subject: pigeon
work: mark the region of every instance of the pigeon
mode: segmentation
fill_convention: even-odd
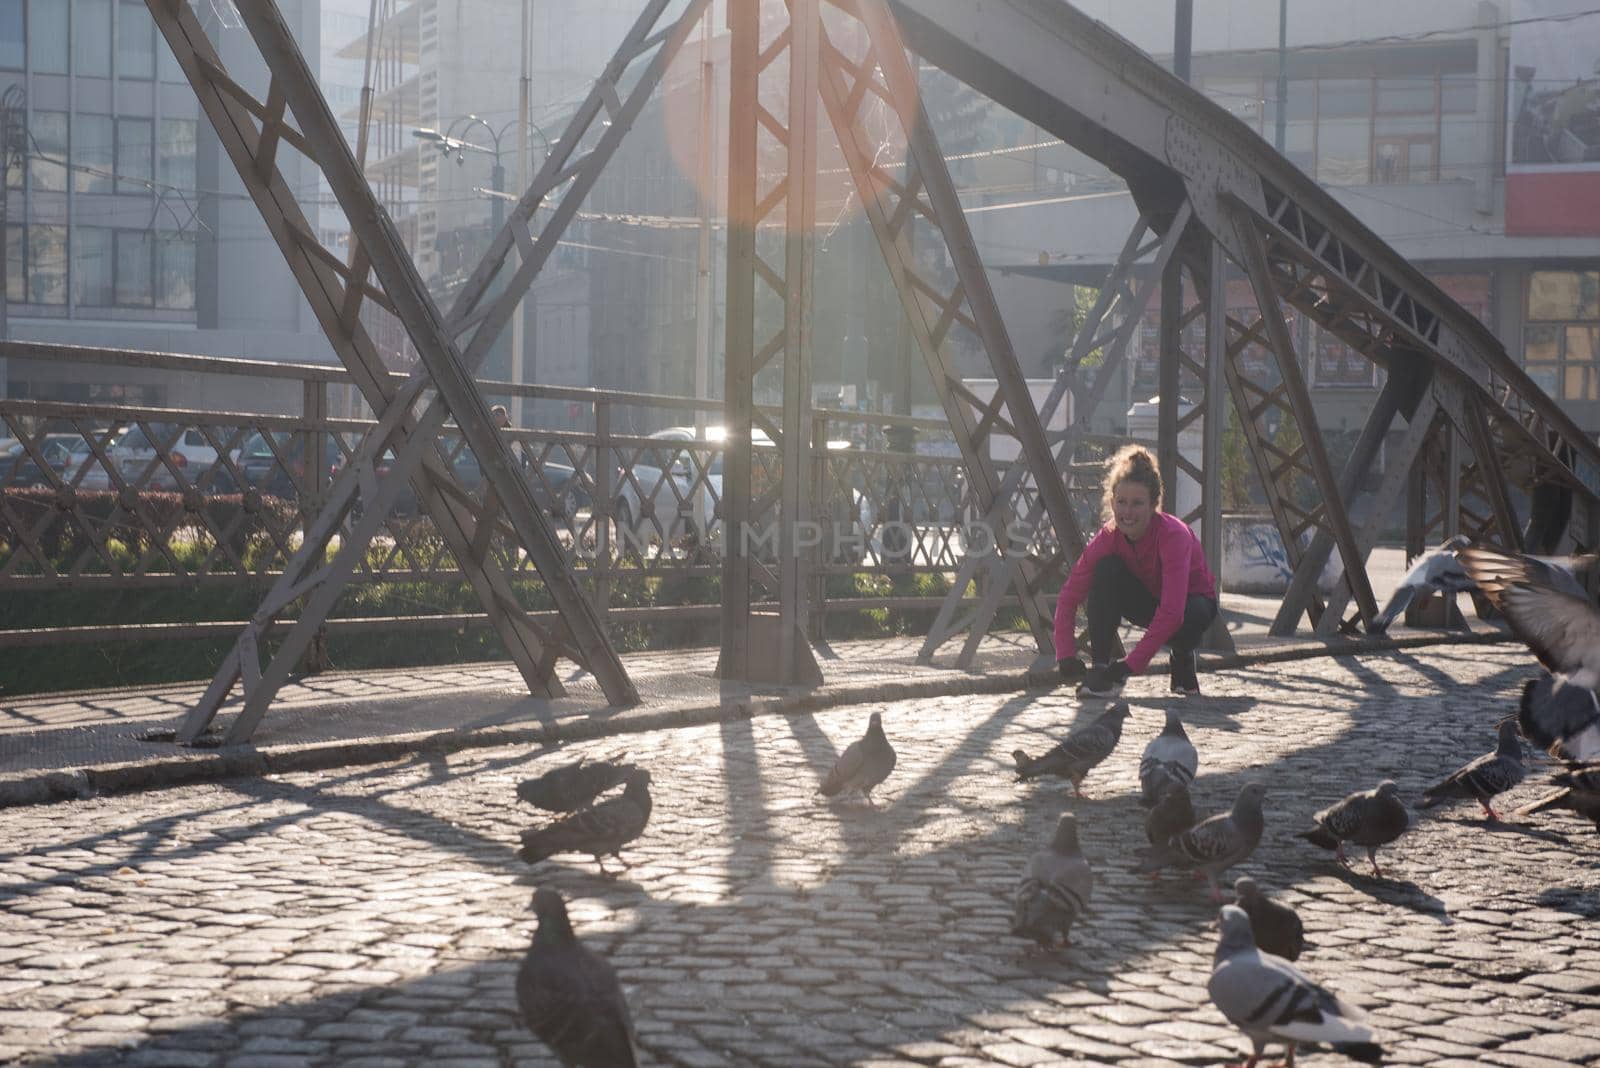
[[[884,734],[880,713],[872,712],[865,735],[846,747],[820,788],[820,793],[830,797],[853,792],[860,792],[869,805],[876,807],[871,797],[871,791],[883,782],[894,769],[897,758],[896,753]]]
[[[1198,821],[1187,786],[1179,786],[1170,788],[1160,802],[1151,809],[1146,818],[1145,827],[1147,838],[1152,846],[1164,845],[1173,836],[1193,827]]]
[[[1500,818],[1490,804],[1490,799],[1513,788],[1521,782],[1526,772],[1522,763],[1522,748],[1514,721],[1507,719],[1500,724],[1496,750],[1473,760],[1424,792],[1419,808],[1427,809],[1446,801],[1471,798],[1477,800],[1492,821]]]
[[[1141,803],[1147,807],[1154,807],[1174,787],[1188,787],[1197,773],[1198,759],[1195,748],[1187,735],[1177,711],[1170,709],[1166,713],[1166,722],[1163,731],[1148,743],[1142,755],[1139,767],[1139,777],[1141,789]]]
[[[636,769],[634,765],[609,761],[586,762],[581,756],[577,761],[520,782],[515,789],[519,799],[544,810],[555,812],[575,812],[591,804],[601,794],[621,783]]]
[[[1506,554],[1485,547],[1473,546],[1460,550],[1461,563],[1507,621],[1513,633],[1524,642],[1549,671],[1567,676],[1571,683],[1590,690],[1600,687],[1600,613],[1570,566],[1520,554]]]
[[[587,853],[594,857],[603,875],[607,874],[602,857],[609,854],[621,861],[620,849],[644,832],[652,810],[652,801],[649,790],[651,776],[648,770],[636,768],[627,775],[624,792],[542,827],[522,831],[521,859],[534,864],[558,853],[568,852]]]
[[[564,901],[556,890],[540,887],[532,898],[539,925],[517,974],[516,995],[527,1027],[554,1052],[562,1065],[601,1068],[636,1068],[639,1061],[631,1018],[615,971],[604,959],[578,942],[571,926]]]
[[[1070,944],[1070,927],[1085,910],[1092,891],[1093,873],[1079,846],[1076,819],[1071,813],[1060,816],[1053,838],[1047,847],[1031,856],[1017,888],[1012,933],[1020,937],[1032,938],[1042,951],[1061,948]]]
[[[1290,907],[1267,898],[1260,890],[1256,881],[1248,877],[1239,877],[1235,883],[1236,903],[1249,917],[1255,945],[1261,950],[1292,962],[1301,955],[1305,944],[1303,924],[1297,913]]]
[[[1444,542],[1438,549],[1418,557],[1396,587],[1388,602],[1367,628],[1369,634],[1383,634],[1414,600],[1428,594],[1439,593],[1452,598],[1456,593],[1476,590],[1477,584],[1463,567],[1457,552],[1470,545],[1470,537],[1458,535]]]
[[[1530,743],[1564,761],[1584,763],[1600,760],[1600,699],[1595,690],[1575,684],[1570,677],[1564,678],[1544,672],[1541,677],[1525,682],[1520,700],[1517,721],[1523,735]]]
[[[1363,1063],[1381,1064],[1382,1051],[1363,1013],[1311,980],[1286,960],[1255,947],[1249,915],[1232,905],[1221,908],[1220,936],[1208,989],[1212,1002],[1251,1042],[1252,1054],[1244,1065],[1253,1068],[1271,1041],[1286,1044],[1286,1065],[1293,1065],[1297,1046],[1323,1045]]]
[[[1092,769],[1107,758],[1119,742],[1123,723],[1129,713],[1129,705],[1119,701],[1089,724],[1073,731],[1060,743],[1037,758],[1031,758],[1022,750],[1013,751],[1018,783],[1046,775],[1068,778],[1077,796],[1082,797],[1081,782]]]
[[[1383,878],[1375,857],[1377,848],[1395,841],[1409,826],[1409,817],[1404,803],[1400,800],[1396,783],[1385,779],[1375,789],[1350,794],[1338,802],[1314,814],[1315,828],[1297,833],[1300,837],[1321,848],[1334,850],[1338,863],[1349,867],[1343,848],[1346,841],[1365,848],[1375,876]]]
[[[1143,851],[1134,872],[1149,874],[1170,867],[1194,871],[1208,881],[1213,901],[1218,903],[1222,900],[1217,878],[1223,871],[1247,858],[1259,843],[1264,827],[1264,816],[1261,803],[1265,790],[1259,783],[1248,783],[1243,787],[1230,811],[1217,814],[1170,838],[1165,844],[1155,845]]]
[[[1554,774],[1549,781],[1558,788],[1539,800],[1517,810],[1517,815],[1526,815],[1563,807],[1595,822],[1596,830],[1600,833],[1600,763],[1570,764],[1564,771]]]

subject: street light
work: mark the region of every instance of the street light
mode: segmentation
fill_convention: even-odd
[[[505,194],[505,172],[502,159],[504,137],[519,121],[513,118],[497,129],[484,119],[473,113],[454,119],[443,132],[432,128],[422,127],[412,128],[413,138],[437,144],[444,157],[454,155],[459,166],[464,164],[466,152],[473,152],[493,156],[494,162],[491,178],[491,190],[497,194]],[[493,228],[496,234],[503,227],[505,196],[491,196]],[[464,135],[480,125],[492,143],[492,148],[467,140]],[[545,144],[545,155],[550,154],[551,140],[537,124],[529,120],[528,126],[537,132]]]

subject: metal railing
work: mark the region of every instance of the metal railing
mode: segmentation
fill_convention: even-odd
[[[0,458],[0,595],[72,596],[87,592],[226,587],[263,591],[282,571],[323,502],[332,472],[353,453],[372,421],[328,414],[354,396],[343,368],[5,341],[0,350],[16,370],[29,360],[92,365],[99,382],[113,383],[135,370],[185,377],[215,376],[302,399],[298,415],[12,398],[0,400],[6,451]],[[722,531],[720,402],[642,393],[484,381],[479,386],[494,400],[561,401],[580,429],[507,428],[537,501],[552,519],[568,560],[608,622],[649,624],[715,616],[715,585],[707,582],[702,603],[650,606],[618,593],[623,584],[671,578],[719,577],[722,539],[742,535],[759,558],[775,559],[779,452],[756,434],[753,528],[733,535]],[[973,510],[945,421],[840,411],[814,413],[814,612],[938,606],[939,596],[827,596],[829,577],[867,572],[885,577],[954,572],[967,549]],[[355,584],[414,583],[460,586],[462,579],[432,523],[408,493],[397,503],[352,580]],[[97,622],[92,625],[0,628],[0,647],[231,635],[243,622]],[[383,627],[464,627],[484,618],[471,612],[401,616],[330,617],[330,632]],[[436,446],[466,493],[484,492],[475,459],[448,425]],[[524,555],[507,549],[495,556],[538,611],[540,580]]]

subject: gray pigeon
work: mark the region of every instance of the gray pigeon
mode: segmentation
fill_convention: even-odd
[[[1419,597],[1432,593],[1441,593],[1449,597],[1475,589],[1478,585],[1464,569],[1457,552],[1470,544],[1470,537],[1458,535],[1444,542],[1438,549],[1418,557],[1397,586],[1390,599],[1367,629],[1371,634],[1382,634]]]
[[[1519,704],[1517,722],[1524,737],[1535,746],[1562,760],[1581,763],[1600,760],[1600,697],[1594,690],[1575,683],[1570,679],[1546,673],[1525,683]]]
[[[1146,835],[1151,845],[1163,845],[1173,836],[1189,829],[1199,821],[1192,804],[1189,788],[1185,786],[1177,786],[1168,790],[1163,798],[1148,813],[1145,824]]]
[[[582,757],[575,761],[519,783],[515,789],[519,799],[544,810],[555,812],[574,812],[591,804],[601,794],[625,781],[628,774],[635,770],[635,765],[604,760],[588,762]]]
[[[1550,783],[1558,788],[1539,800],[1517,810],[1519,816],[1560,808],[1568,809],[1595,823],[1596,830],[1600,833],[1600,763],[1571,764],[1563,771],[1551,776]]]
[[[639,1060],[630,1016],[618,979],[608,962],[579,943],[572,929],[563,898],[553,889],[537,888],[532,900],[539,925],[516,977],[516,996],[527,1027],[554,1052],[562,1065],[595,1068],[636,1068]]]
[[[1166,721],[1163,731],[1148,743],[1142,755],[1139,767],[1139,777],[1141,789],[1141,803],[1148,807],[1156,805],[1174,787],[1188,787],[1196,775],[1198,764],[1197,752],[1185,731],[1177,711],[1169,708],[1166,713]]]
[[[1600,613],[1570,566],[1520,554],[1507,554],[1477,545],[1459,551],[1462,564],[1505,618],[1513,633],[1523,640],[1549,671],[1567,676],[1569,682],[1587,690],[1600,687]]]
[[[534,864],[558,853],[568,852],[587,853],[593,856],[604,876],[603,855],[613,855],[621,862],[620,849],[643,833],[651,815],[652,799],[649,791],[650,773],[644,769],[635,769],[628,775],[623,793],[567,816],[541,828],[532,828],[522,832],[521,859]]]
[[[1249,917],[1255,945],[1263,951],[1293,962],[1301,955],[1304,947],[1304,928],[1300,917],[1291,907],[1272,900],[1264,895],[1255,881],[1248,877],[1239,877],[1235,883],[1236,903]]]
[[[1252,1055],[1246,1063],[1253,1068],[1270,1042],[1282,1042],[1287,1046],[1286,1065],[1292,1065],[1297,1046],[1326,1045],[1352,1059],[1373,1064],[1381,1063],[1382,1052],[1363,1013],[1317,984],[1284,959],[1256,948],[1248,915],[1234,905],[1221,908],[1220,936],[1208,989],[1213,1005],[1252,1042]]]
[[[1498,821],[1499,817],[1490,804],[1490,799],[1513,788],[1521,782],[1525,774],[1517,724],[1508,718],[1499,725],[1497,749],[1474,760],[1426,790],[1418,807],[1427,809],[1446,801],[1460,799],[1476,799],[1491,819]]]
[[[880,713],[872,712],[865,735],[845,748],[820,788],[821,794],[831,797],[858,791],[870,806],[876,807],[871,797],[871,791],[885,780],[895,767],[897,755],[883,732]]]
[[[1345,842],[1364,847],[1376,876],[1381,878],[1382,874],[1375,858],[1377,848],[1395,841],[1409,826],[1409,817],[1394,780],[1385,780],[1372,790],[1353,793],[1331,806],[1314,814],[1313,819],[1316,826],[1310,830],[1299,832],[1298,836],[1322,848],[1334,850],[1339,864],[1349,867],[1343,848]]]
[[[1047,775],[1066,778],[1070,781],[1077,796],[1082,797],[1081,782],[1092,769],[1107,758],[1119,742],[1123,723],[1129,714],[1129,706],[1119,701],[1088,725],[1073,731],[1060,743],[1037,758],[1030,758],[1022,749],[1013,752],[1018,782],[1025,781]]]
[[[1017,888],[1012,934],[1035,940],[1039,949],[1050,950],[1069,946],[1071,925],[1085,910],[1092,892],[1093,878],[1090,867],[1080,850],[1075,816],[1064,813],[1060,818],[1050,845],[1031,856]]]
[[[1208,881],[1213,901],[1220,903],[1222,899],[1217,879],[1222,872],[1247,858],[1259,842],[1264,828],[1264,816],[1261,803],[1265,790],[1260,783],[1248,783],[1243,787],[1230,811],[1215,815],[1187,830],[1171,837],[1166,843],[1143,850],[1135,872],[1148,874],[1171,868],[1195,871]]]

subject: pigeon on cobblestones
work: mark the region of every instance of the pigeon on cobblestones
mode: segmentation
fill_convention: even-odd
[[[1595,823],[1596,830],[1600,833],[1600,763],[1570,764],[1566,769],[1551,776],[1550,783],[1557,788],[1539,800],[1517,810],[1517,815],[1527,815],[1559,808],[1567,809]]]
[[[1049,846],[1032,854],[1016,891],[1012,933],[1020,937],[1032,938],[1043,951],[1069,946],[1071,925],[1085,910],[1092,891],[1093,873],[1079,846],[1076,819],[1070,813],[1061,817]]]
[[[897,758],[896,752],[884,734],[880,713],[872,712],[864,737],[849,744],[840,756],[820,788],[820,793],[830,797],[851,793],[860,793],[869,805],[875,806],[870,793],[887,778],[895,766]]]
[[[1450,597],[1476,588],[1476,583],[1463,567],[1457,551],[1470,546],[1470,537],[1459,535],[1444,542],[1438,549],[1418,557],[1396,587],[1390,599],[1368,628],[1370,634],[1383,634],[1414,600],[1427,594],[1440,593]]]
[[[1520,700],[1517,721],[1523,735],[1531,744],[1561,760],[1583,762],[1600,760],[1600,697],[1595,690],[1575,683],[1570,679],[1546,673],[1525,683]]]
[[[621,783],[636,769],[634,765],[603,760],[590,762],[581,757],[576,761],[554,769],[539,776],[522,781],[516,787],[517,796],[523,801],[547,811],[558,812],[573,812],[588,806],[600,795]]]
[[[1208,881],[1213,901],[1220,903],[1222,899],[1217,879],[1222,872],[1247,858],[1259,843],[1264,827],[1262,800],[1265,790],[1259,783],[1249,783],[1243,787],[1230,811],[1215,815],[1187,830],[1171,837],[1166,843],[1143,850],[1135,872],[1149,874],[1168,868],[1192,870]]]
[[[1170,709],[1166,712],[1166,721],[1163,731],[1148,743],[1142,755],[1139,768],[1142,804],[1148,807],[1155,806],[1175,787],[1187,788],[1196,775],[1198,764],[1197,752],[1185,731],[1177,711]]]
[[[577,941],[562,896],[550,888],[539,888],[532,899],[539,925],[516,978],[517,999],[528,1028],[554,1052],[562,1065],[589,1068],[636,1068],[639,1061],[631,1018],[617,976],[607,961]]]
[[[1253,1068],[1270,1042],[1283,1042],[1287,1048],[1285,1064],[1293,1066],[1297,1046],[1326,1045],[1352,1059],[1373,1064],[1381,1063],[1382,1052],[1363,1013],[1317,984],[1283,958],[1258,949],[1254,943],[1249,915],[1233,905],[1221,908],[1220,936],[1208,989],[1213,1005],[1252,1042],[1252,1054],[1245,1064]]]
[[[1170,788],[1161,801],[1150,810],[1145,821],[1146,836],[1152,846],[1163,845],[1173,836],[1189,829],[1199,821],[1193,807],[1189,789],[1185,785]]]
[[[1076,795],[1082,797],[1081,782],[1092,769],[1108,757],[1120,740],[1123,723],[1129,715],[1129,705],[1119,701],[1091,723],[1070,733],[1063,741],[1037,758],[1031,758],[1020,749],[1012,753],[1016,765],[1017,781],[1021,782],[1047,775],[1069,779]]]
[[[1365,848],[1375,876],[1383,877],[1375,858],[1377,848],[1395,841],[1409,826],[1409,817],[1394,780],[1384,780],[1374,789],[1350,794],[1335,804],[1316,813],[1313,817],[1315,825],[1312,829],[1300,832],[1298,836],[1321,848],[1334,850],[1338,863],[1349,867],[1343,848],[1345,841]]]
[[[1450,800],[1476,799],[1492,821],[1500,818],[1489,803],[1492,798],[1513,788],[1521,782],[1525,774],[1517,724],[1508,718],[1500,724],[1496,750],[1477,758],[1426,790],[1418,807],[1426,809]]]
[[[1272,900],[1264,895],[1255,881],[1248,877],[1239,877],[1235,883],[1236,904],[1249,918],[1255,944],[1259,949],[1290,961],[1298,959],[1304,949],[1304,928],[1300,917],[1291,907]]]
[[[586,853],[594,856],[602,874],[607,874],[602,857],[609,854],[621,861],[620,848],[641,835],[649,820],[653,802],[648,788],[652,778],[647,770],[636,768],[628,774],[623,794],[600,801],[593,806],[564,817],[542,828],[532,828],[522,832],[521,859],[534,864],[556,854],[567,852]]]

